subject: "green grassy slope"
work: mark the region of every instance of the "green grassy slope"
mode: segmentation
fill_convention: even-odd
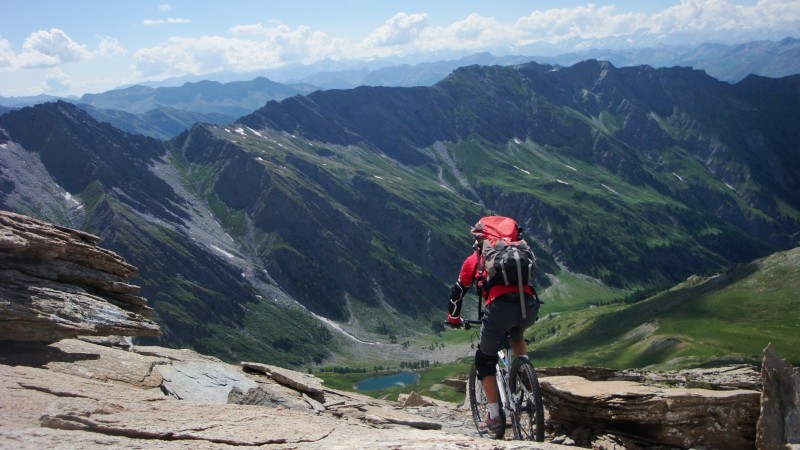
[[[800,248],[775,254],[712,277],[691,277],[681,284],[647,299],[633,304],[617,303],[584,310],[545,315],[530,333],[535,342],[532,355],[539,365],[550,366],[578,364],[616,368],[653,366],[659,368],[686,367],[730,361],[758,362],[765,347],[771,342],[785,358],[795,362],[800,361],[799,332],[800,314]]]

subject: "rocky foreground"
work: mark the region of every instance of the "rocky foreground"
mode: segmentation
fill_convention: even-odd
[[[328,389],[314,376],[252,361],[234,365],[192,351],[131,345],[130,336],[157,335],[159,326],[147,318],[146,300],[136,295],[139,289],[126,281],[136,271],[115,254],[97,247],[98,237],[0,211],[0,449],[81,448],[291,448],[494,449],[509,448],[550,449],[584,447],[600,449],[800,449],[800,374],[768,346],[761,371],[749,366],[661,373],[583,368],[548,369],[539,371],[547,410],[547,443],[495,441],[477,437],[468,406],[438,402],[412,395],[400,402],[378,400],[355,393]]]
[[[152,347],[134,347],[113,339],[64,339],[49,345],[25,342],[4,342],[0,356],[0,448],[36,449],[45,448],[217,448],[238,447],[317,449],[340,448],[421,448],[486,449],[508,448],[561,449],[555,442],[605,449],[672,448],[755,448],[759,392],[747,390],[710,391],[693,388],[670,388],[650,386],[634,381],[592,381],[577,375],[546,376],[541,379],[548,399],[550,428],[545,444],[487,440],[476,435],[468,407],[425,399],[418,403],[377,400],[363,395],[325,388],[317,377],[259,363],[228,364],[192,351]],[[753,404],[743,407],[735,403],[738,396]],[[770,433],[767,437],[779,442],[781,433]],[[785,447],[759,444],[763,449]],[[558,430],[571,430],[563,436]]]
[[[0,369],[0,448],[31,449],[54,448],[209,448],[298,448],[307,449],[356,448],[465,448],[469,449],[524,448],[559,449],[550,443],[531,446],[509,441],[502,444],[475,436],[470,416],[453,405],[427,406],[404,409],[399,405],[357,394],[322,388],[319,379],[276,367],[258,364],[236,366],[190,351],[142,346],[130,352],[72,338],[45,347],[22,343],[3,347]]]

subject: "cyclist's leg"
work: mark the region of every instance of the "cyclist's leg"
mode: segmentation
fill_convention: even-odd
[[[485,402],[482,410],[480,405],[472,403],[473,415],[478,429],[480,433],[487,433],[498,439],[503,437],[505,426],[505,421],[499,401],[499,396],[496,375],[496,368],[498,360],[497,352],[492,356],[487,356],[479,348],[476,352],[474,369],[476,373],[475,378],[481,381],[473,380],[471,377],[470,382],[473,387],[476,381],[481,385]],[[475,402],[477,395],[471,392],[470,402]]]
[[[513,354],[517,357],[522,356],[527,356],[527,347],[524,338],[524,331],[531,326],[538,320],[539,302],[532,296],[526,295],[526,304],[527,310],[525,319],[520,318],[516,326],[510,329],[510,343]]]
[[[499,395],[498,392],[497,379],[493,376],[485,376],[481,381],[486,398],[488,404],[497,404]]]
[[[496,365],[498,360],[496,351],[492,354],[487,354],[480,348],[476,351],[475,360],[475,366],[480,380],[483,387],[484,394],[488,404],[496,404],[498,401],[498,389],[495,376],[496,372]]]
[[[511,338],[510,340],[511,348],[513,353],[515,357],[523,356],[527,356],[527,348],[525,340],[522,338],[517,339]]]
[[[519,306],[511,302],[503,302],[495,300],[486,307],[482,320],[480,344],[476,356],[476,368],[479,363],[483,364],[481,374],[481,381],[487,401],[488,406],[493,410],[493,417],[500,408],[497,380],[495,376],[496,372],[497,354],[506,335],[507,330],[516,324],[519,313]]]

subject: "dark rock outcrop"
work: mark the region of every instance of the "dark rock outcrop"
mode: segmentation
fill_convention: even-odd
[[[157,336],[160,332],[158,325],[143,316],[150,312],[145,299],[136,295],[139,287],[128,283],[128,278],[136,275],[136,269],[114,253],[97,246],[99,237],[84,232],[52,225],[26,216],[0,211],[0,335],[0,340],[55,342],[66,337],[112,335],[137,336]]]
[[[780,358],[771,343],[765,350],[762,367],[763,390],[761,400],[761,409],[757,427],[756,445],[759,450],[781,450],[789,448],[800,448],[800,373],[797,368],[793,368],[787,361]]]

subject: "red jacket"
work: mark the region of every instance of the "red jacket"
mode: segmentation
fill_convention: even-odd
[[[476,274],[476,266],[478,262],[478,253],[475,252],[466,258],[462,265],[458,279],[460,284],[467,287],[471,285],[476,277],[482,278],[484,273]],[[486,300],[484,305],[487,305],[498,296],[509,293],[518,293],[518,286],[495,285],[489,289],[489,293],[483,292],[483,295]],[[530,285],[525,285],[523,289],[526,294],[533,295],[533,291]]]

